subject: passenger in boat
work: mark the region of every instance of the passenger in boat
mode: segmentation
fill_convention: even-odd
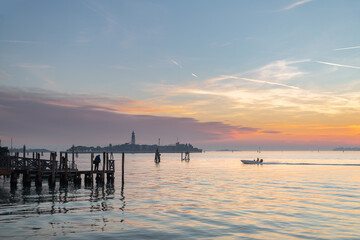
[[[261,159],[260,162],[261,164],[263,161],[263,159]]]
[[[97,155],[94,160],[93,162],[95,166],[95,169],[93,170],[98,171],[99,163],[101,162],[100,155]]]

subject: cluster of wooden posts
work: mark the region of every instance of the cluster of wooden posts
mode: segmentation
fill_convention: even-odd
[[[74,151],[72,155],[73,162],[69,162],[68,156],[69,152],[59,152],[59,160],[57,160],[58,153],[54,152],[50,152],[50,160],[40,159],[40,153],[34,153],[32,158],[25,157],[25,150],[21,158],[17,152],[14,156],[8,156],[6,159],[1,161],[6,163],[4,164],[8,170],[8,175],[10,175],[10,182],[12,187],[16,187],[18,181],[19,175],[22,175],[22,182],[24,187],[28,187],[31,186],[31,180],[35,178],[35,186],[41,186],[42,184],[43,178],[47,178],[50,187],[54,187],[58,178],[61,186],[67,186],[71,180],[76,185],[81,185],[82,175],[84,176],[84,182],[85,186],[91,186],[94,182],[94,173],[95,175],[95,180],[97,184],[104,184],[106,179],[106,184],[113,184],[115,176],[115,160],[113,159],[113,155],[106,152],[102,153],[102,168],[99,170],[95,170],[93,165],[94,153],[91,153],[90,162],[91,170],[78,170],[74,160]],[[122,152],[122,183],[124,183],[124,164],[125,156]]]
[[[183,154],[184,154],[182,151],[181,153],[181,160],[184,161],[185,160],[186,161],[190,161],[190,153],[189,152],[185,152],[185,155],[184,157]]]

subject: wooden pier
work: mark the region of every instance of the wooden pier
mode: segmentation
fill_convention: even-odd
[[[31,186],[31,181],[35,180],[35,186],[41,186],[43,179],[48,179],[49,186],[54,187],[58,179],[61,186],[66,186],[71,181],[76,185],[80,185],[83,177],[85,186],[91,186],[94,182],[94,177],[97,184],[113,184],[115,176],[115,159],[109,159],[109,153],[105,152],[103,154],[101,163],[102,167],[99,167],[99,170],[95,170],[93,162],[94,158],[94,153],[91,153],[89,161],[90,166],[90,170],[78,170],[76,165],[74,162],[74,154],[72,154],[72,162],[69,162],[68,156],[69,152],[60,152],[59,154],[55,152],[50,152],[50,159],[42,159],[40,153],[33,153],[32,158],[26,157],[25,151],[24,149],[23,156],[19,156],[19,152],[12,156],[8,154],[0,156],[0,175],[2,175],[10,177],[10,183],[12,187],[16,187],[20,175],[22,175],[22,180],[23,186],[27,187]],[[124,167],[124,154],[122,154],[122,170]],[[124,172],[122,172],[122,181],[124,181]]]

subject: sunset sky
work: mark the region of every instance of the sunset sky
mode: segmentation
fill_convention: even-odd
[[[71,145],[103,145],[129,143],[132,130],[136,132],[137,144],[156,144],[161,137],[161,144],[173,144],[178,141],[206,149],[228,149],[251,150],[260,147],[265,150],[298,150],[331,149],[338,146],[351,147],[360,146],[360,0],[284,0],[264,1],[256,0],[140,1],[97,1],[93,0],[45,1],[0,0],[0,137],[2,144],[9,146],[11,137],[15,146],[44,147],[60,150]]]

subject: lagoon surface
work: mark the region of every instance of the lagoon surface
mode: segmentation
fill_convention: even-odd
[[[55,189],[49,189],[45,179],[42,188],[36,188],[33,182],[31,188],[24,189],[19,179],[17,189],[10,189],[10,179],[0,179],[0,239],[160,239],[358,239],[360,235],[360,152],[288,152],[265,151],[260,154],[253,152],[218,152],[192,153],[190,162],[180,161],[180,154],[162,154],[161,164],[156,165],[153,160],[155,154],[125,154],[125,184],[122,190],[121,177],[121,154],[115,154],[116,166],[116,177],[114,186],[75,187],[71,184],[66,188],[59,188],[58,182]],[[81,153],[76,160],[79,169],[89,169],[90,155]],[[243,165],[240,159],[252,159],[259,156],[264,159],[264,165]]]

